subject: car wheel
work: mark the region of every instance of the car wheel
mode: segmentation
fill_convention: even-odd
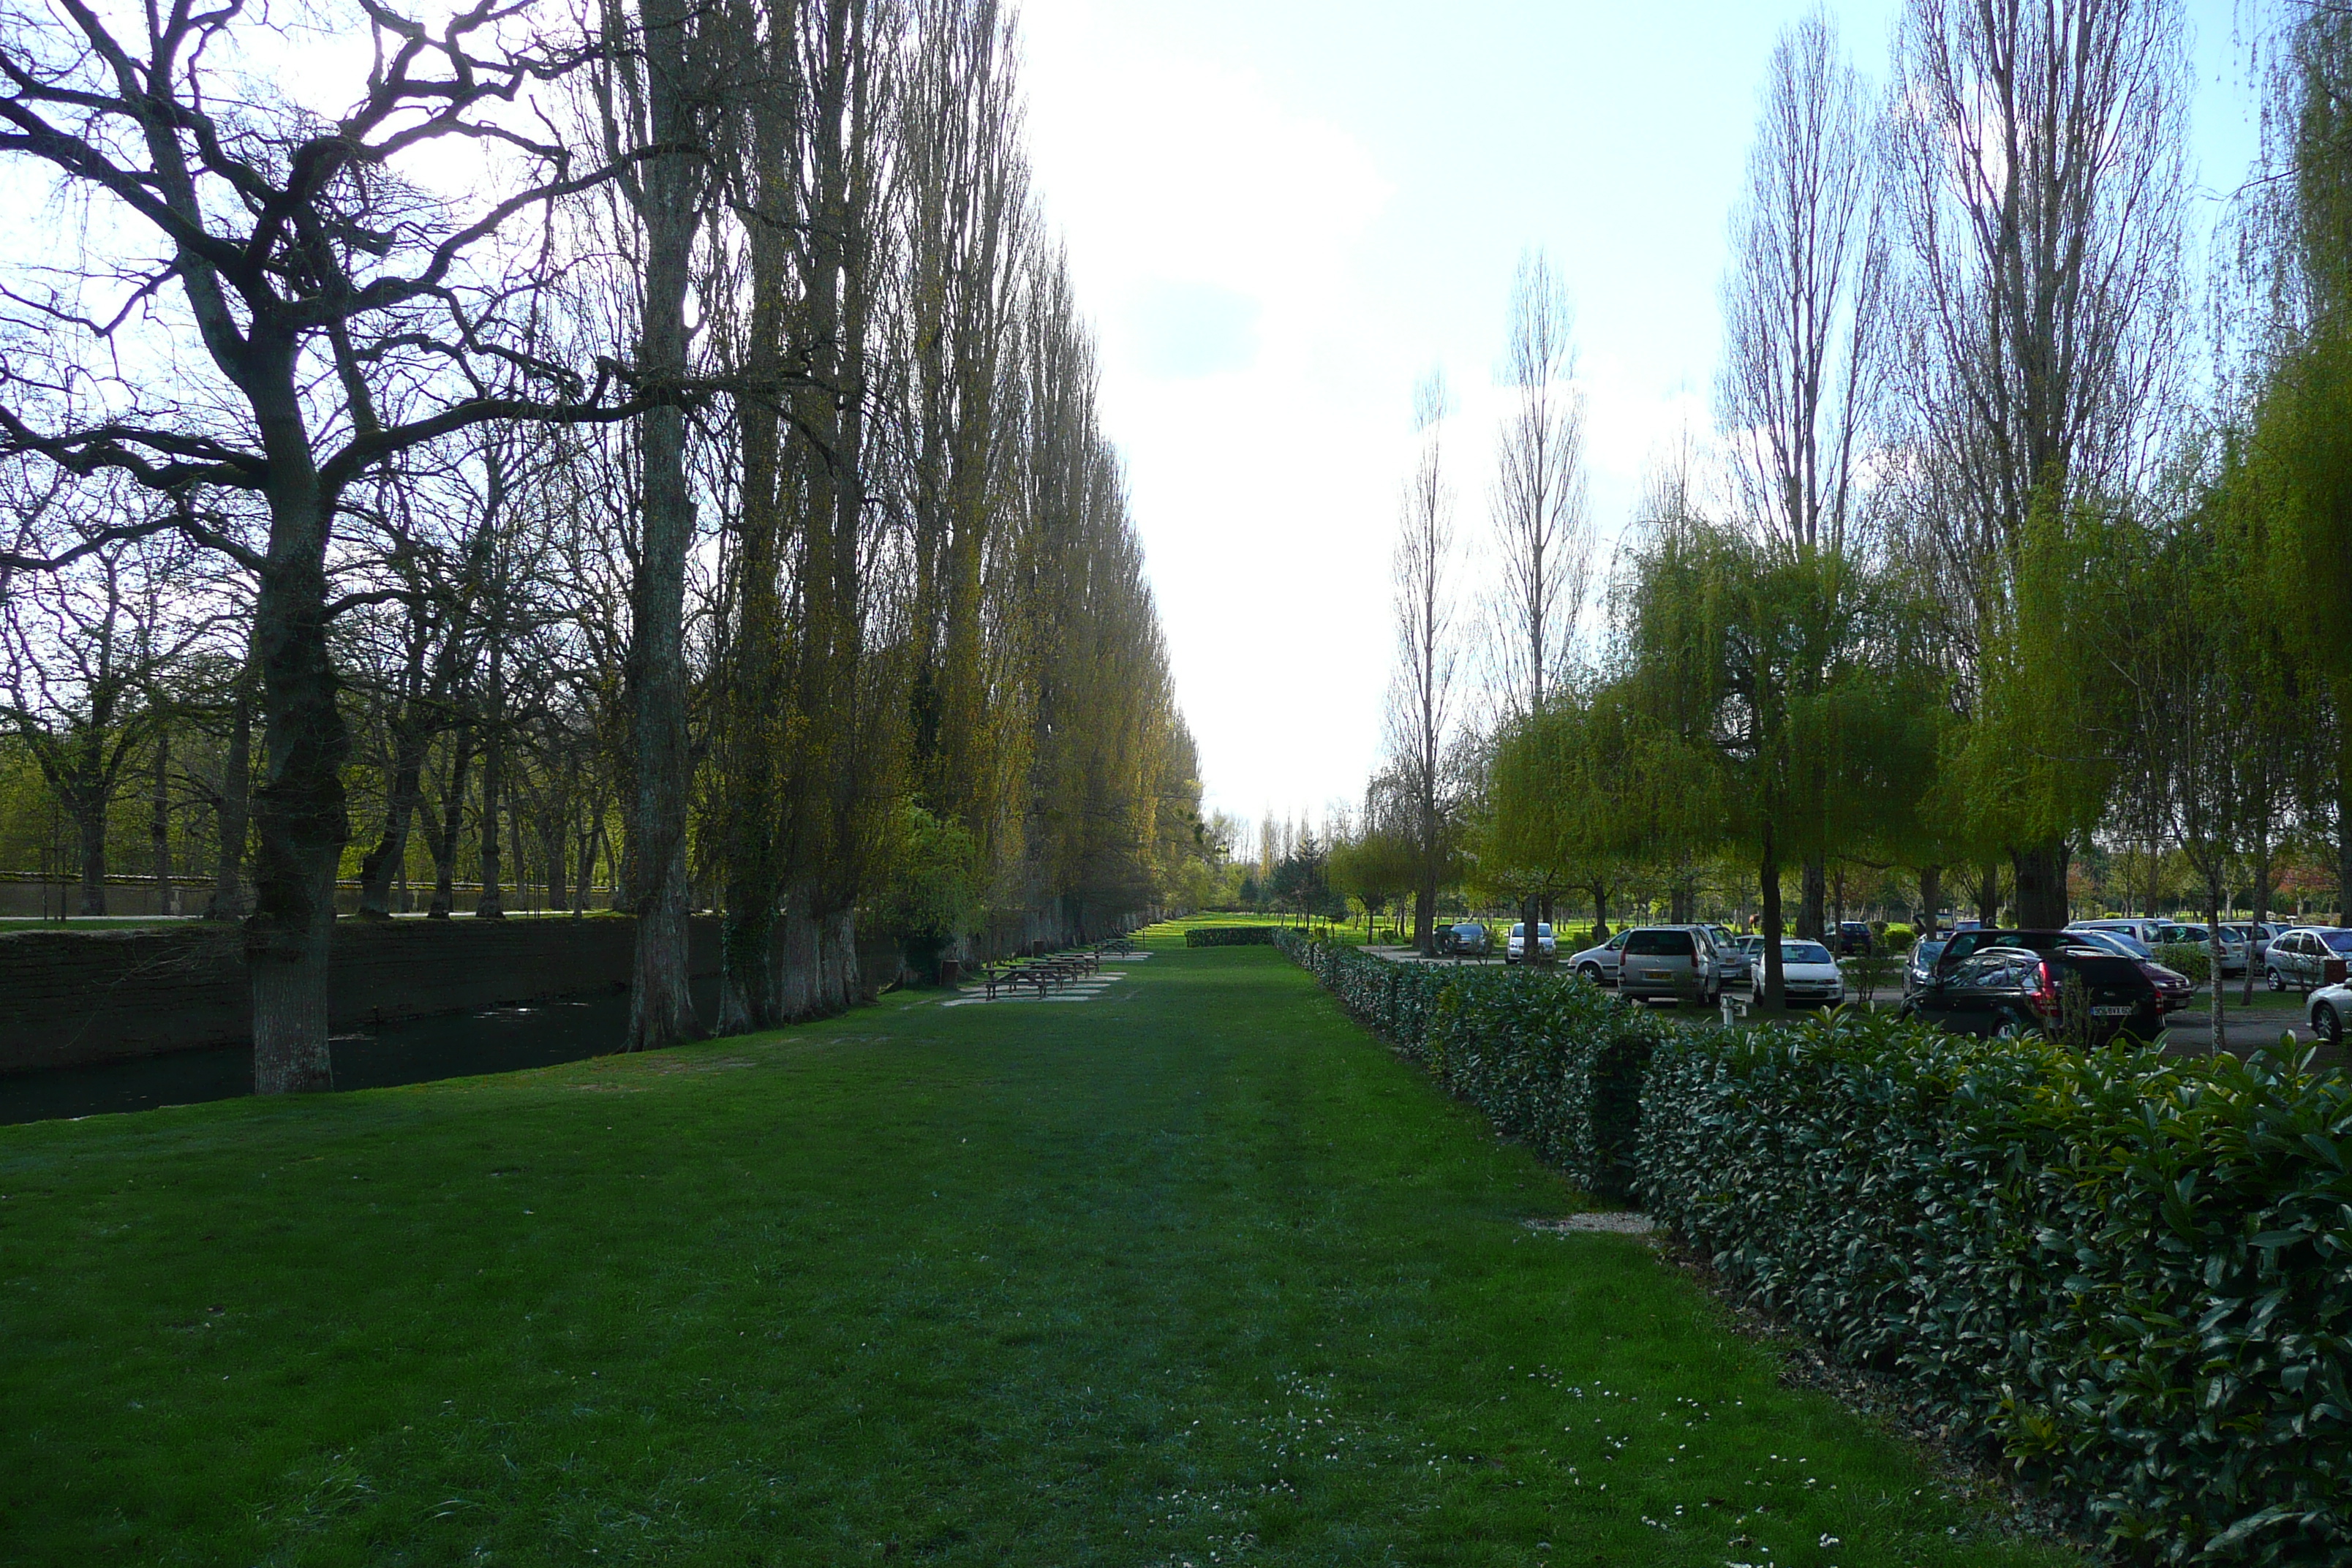
[[[2283,992],[2285,988],[2284,981],[2280,972],[2274,967],[2267,967],[2266,973],[2267,989],[2274,993]]]
[[[1999,1020],[1991,1037],[1997,1039],[2013,1040],[2023,1037],[2025,1031],[2014,1015],[2003,1014]]]
[[[1579,978],[1597,985],[1601,983],[1601,973],[1598,965],[1587,963],[1578,970]]]
[[[2332,1047],[2341,1047],[2343,1032],[2342,1021],[2332,1004],[2321,1003],[2312,1009],[2312,1022],[2314,1029],[2319,1039]]]

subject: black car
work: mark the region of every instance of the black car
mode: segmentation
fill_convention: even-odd
[[[1466,957],[1485,957],[1492,952],[1492,936],[1485,925],[1472,921],[1438,928],[1437,945],[1439,952]]]
[[[1944,938],[1921,938],[1914,943],[1906,959],[1903,980],[1904,994],[1907,996],[1916,994],[1932,975],[1934,964],[1948,944]]]
[[[1874,952],[1874,936],[1867,923],[1857,921],[1839,921],[1831,944],[1838,956],[1868,956]]]
[[[2160,1031],[2167,1003],[2156,983],[2137,961],[2098,947],[2057,945],[2038,952],[2021,945],[1979,945],[1948,970],[1939,959],[1933,974],[1903,1005],[1903,1016],[1932,1023],[1952,1032],[1990,1037],[2063,1030],[2095,1044],[2126,1032],[2145,1040]]]
[[[2023,930],[1979,928],[1953,932],[1934,961],[1934,975],[1948,976],[1969,955],[1986,948],[1997,946],[2018,948],[2036,952],[2053,952],[2070,946],[2086,946],[2080,933],[2053,930]]]

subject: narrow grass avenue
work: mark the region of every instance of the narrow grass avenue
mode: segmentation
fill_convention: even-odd
[[[2064,1548],[2010,1536],[1938,1488],[1913,1452],[1818,1394],[1782,1386],[1773,1352],[1728,1332],[1719,1310],[1634,1237],[1530,1232],[1585,1200],[1355,1026],[1271,949],[1187,950],[1168,927],[1094,999],[948,1008],[919,993],[815,1026],[545,1070],[295,1101],[246,1100],[0,1131],[0,1561],[15,1563],[1075,1563],[2028,1565],[2075,1561]]]

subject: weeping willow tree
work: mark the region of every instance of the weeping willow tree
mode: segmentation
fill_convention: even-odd
[[[2252,338],[2252,437],[2242,481],[2260,493],[2268,521],[2264,555],[2273,601],[2286,610],[2294,653],[2325,685],[2325,700],[2310,703],[2307,718],[2323,721],[2333,746],[2306,784],[2308,816],[2334,830],[2341,909],[2351,902],[2352,802],[2352,16],[2334,5],[2300,7],[2273,39],[2264,122],[2267,172],[2244,228],[2242,256],[2260,308]]]
[[[1935,674],[1906,656],[1895,630],[1907,595],[1900,577],[1864,569],[1849,554],[1783,547],[1687,513],[1653,528],[1619,594],[1619,686],[1630,732],[1646,738],[1646,811],[1660,843],[1702,834],[1756,865],[1762,896],[1765,1006],[1781,1005],[1782,869],[1805,858],[1879,853],[1902,836],[1934,784],[1942,692]]]

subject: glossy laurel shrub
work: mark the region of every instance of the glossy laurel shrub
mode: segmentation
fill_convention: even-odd
[[[2045,1042],[1982,1042],[1845,1012],[1814,1023],[1724,1036],[1671,1033],[1654,1050],[1643,1100],[1634,1186],[1653,1214],[1711,1256],[1725,1277],[1856,1362],[1904,1375],[1962,1433],[1995,1446],[2026,1475],[2076,1499],[2127,1554],[2168,1562],[2341,1563],[2352,1559],[2352,1396],[2346,1381],[2352,1365],[2352,1087],[2276,1058],[2185,1062],[2134,1047],[2076,1054]]]
[[[1277,927],[1270,926],[1208,926],[1190,928],[1186,932],[1186,946],[1191,947],[1211,947],[1242,945],[1272,945]]]
[[[2207,944],[2196,942],[2159,943],[2153,950],[2157,962],[2189,978],[2194,984],[2205,985],[2212,977],[2212,952]]]
[[[1479,1107],[1502,1132],[1527,1140],[1537,1152],[1590,1191],[1616,1196],[1630,1191],[1643,1078],[1654,1043],[1675,1026],[1567,974],[1501,968],[1401,963],[1284,932],[1276,944],[1317,976],[1351,1016],[1427,1067],[1448,1089]]]

